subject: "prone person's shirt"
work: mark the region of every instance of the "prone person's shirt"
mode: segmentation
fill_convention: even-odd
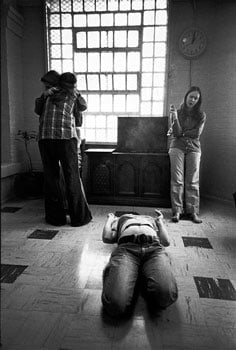
[[[113,229],[115,229],[116,227],[117,233],[117,241],[118,241],[120,237],[131,235],[135,235],[144,234],[150,236],[156,236],[158,239],[157,231],[158,233],[158,228],[155,221],[153,217],[146,215],[145,215],[124,214],[115,222],[114,223]]]

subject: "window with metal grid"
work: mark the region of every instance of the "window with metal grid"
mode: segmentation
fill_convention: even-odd
[[[106,143],[117,143],[117,116],[150,116],[159,117],[163,116],[166,71],[167,31],[168,16],[167,0],[47,0],[46,5],[48,60],[49,69],[55,69],[60,73],[70,71],[75,73],[77,77],[77,88],[88,102],[88,109],[85,114],[82,129],[82,135],[87,142]]]

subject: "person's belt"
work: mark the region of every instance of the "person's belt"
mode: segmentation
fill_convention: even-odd
[[[118,242],[119,245],[125,243],[134,243],[138,244],[151,243],[157,242],[158,240],[156,236],[147,235],[143,234],[139,235],[129,235],[121,237]]]
[[[152,228],[153,230],[153,226],[151,224],[145,223],[132,223],[128,224],[125,228],[124,231],[128,228],[132,226],[148,226]]]

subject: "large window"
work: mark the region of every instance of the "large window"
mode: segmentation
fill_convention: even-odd
[[[77,75],[78,82],[77,87],[88,102],[88,109],[84,118],[82,132],[87,142],[115,143],[117,139],[117,116],[152,116],[159,117],[163,116],[166,66],[167,30],[167,0],[47,0],[46,4],[49,69],[54,69],[60,72],[72,71]]]

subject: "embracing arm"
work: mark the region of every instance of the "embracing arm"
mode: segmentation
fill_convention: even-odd
[[[117,218],[116,217],[113,213],[109,213],[107,217],[107,220],[104,226],[103,230],[102,239],[104,243],[112,243],[110,244],[117,242],[117,229],[115,224],[113,228],[113,224]]]

